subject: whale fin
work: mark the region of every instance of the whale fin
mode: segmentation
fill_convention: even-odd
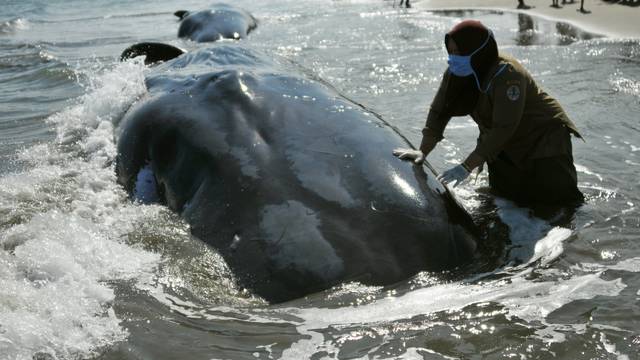
[[[175,12],[174,11],[174,15],[178,17],[181,20],[185,18],[185,17],[189,15],[189,11],[183,10],[179,10]]]
[[[124,50],[119,58],[122,61],[140,56],[146,56],[144,63],[147,65],[163,61],[167,61],[177,57],[185,53],[185,51],[171,45],[160,43],[145,42],[133,45]]]

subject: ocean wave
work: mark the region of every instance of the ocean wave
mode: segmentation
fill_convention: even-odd
[[[12,44],[10,45],[0,45],[0,70],[11,69],[15,68],[20,70],[42,64],[53,63],[64,65],[67,65],[59,59],[42,45],[32,44]],[[6,72],[2,71],[0,75]]]
[[[142,64],[124,63],[104,72],[90,75],[94,80],[93,87],[77,104],[47,119],[55,127],[59,137],[57,142],[29,147],[18,154],[19,160],[29,164],[28,169],[0,177],[0,212],[1,216],[0,259],[0,353],[9,358],[31,358],[35,356],[48,356],[54,358],[81,358],[95,355],[98,349],[126,338],[128,332],[122,326],[112,307],[115,295],[108,283],[126,281],[143,284],[149,282],[160,261],[160,255],[128,244],[122,240],[139,224],[157,216],[161,208],[141,206],[127,202],[125,194],[116,183],[112,163],[116,152],[113,137],[113,119],[119,116],[144,89]]]
[[[149,12],[129,14],[110,14],[99,16],[85,17],[71,18],[55,20],[41,20],[37,22],[44,23],[56,23],[79,22],[84,22],[89,21],[109,19],[128,18],[141,18],[145,17],[168,16],[173,16],[173,11],[166,11],[162,12]]]
[[[25,19],[21,18],[17,18],[11,20],[0,23],[0,34],[8,34],[13,33],[20,30],[24,30],[29,28],[29,22]]]
[[[640,81],[638,80],[628,78],[623,76],[618,75],[614,76],[610,79],[610,83],[614,90],[614,91],[634,96],[640,99]]]

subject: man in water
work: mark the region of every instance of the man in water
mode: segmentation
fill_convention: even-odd
[[[420,150],[396,149],[393,153],[402,159],[410,159],[420,164],[443,137],[443,133],[451,117],[470,115],[479,127],[480,134],[475,148],[462,163],[442,173],[438,178],[445,183],[452,183],[456,186],[463,182],[473,170],[488,164],[490,185],[495,194],[526,204],[557,204],[580,203],[584,197],[577,187],[577,176],[573,161],[570,134],[581,138],[577,129],[557,101],[541,89],[523,66],[515,59],[505,54],[499,54],[493,33],[477,20],[465,20],[455,26],[445,37],[445,44],[449,57],[449,65],[431,105],[424,128]]]

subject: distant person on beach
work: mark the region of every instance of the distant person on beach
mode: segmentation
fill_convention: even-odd
[[[581,0],[580,8],[576,11],[578,11],[585,14],[589,14],[591,12],[585,9],[584,8],[584,0]],[[568,0],[562,0],[562,5],[571,4],[575,3],[575,0],[566,1]],[[557,2],[557,0],[553,0],[556,6],[552,5],[552,7],[560,7]]]
[[[532,7],[527,5],[524,2],[524,0],[518,0],[518,4],[517,8],[520,9],[525,9],[523,10],[529,9]]]
[[[449,67],[445,72],[439,88],[433,100],[422,132],[423,136],[419,150],[397,149],[393,153],[400,158],[421,163],[443,137],[444,129],[452,117],[470,115],[479,127],[480,132],[475,148],[462,163],[443,172],[438,178],[444,183],[461,184],[475,168],[482,170],[485,162],[488,166],[490,187],[495,194],[526,204],[565,204],[583,202],[583,196],[577,187],[577,175],[574,167],[570,134],[581,138],[576,127],[556,100],[541,89],[525,68],[514,58],[498,52],[498,48],[492,32],[479,21],[465,20],[455,26],[445,37],[445,44],[449,57]]]
[[[585,9],[584,8],[584,0],[581,0],[580,10],[579,8],[578,11],[584,14],[586,14],[590,13],[590,11]]]

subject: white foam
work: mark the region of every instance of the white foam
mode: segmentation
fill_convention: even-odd
[[[632,272],[636,272],[636,273],[640,272],[640,258],[631,258],[622,261],[617,264],[612,266],[608,266],[609,269],[627,271]]]
[[[632,79],[625,77],[619,72],[618,72],[612,76],[609,81],[611,85],[615,91],[627,94],[637,96],[635,97],[640,97],[640,81]]]
[[[604,349],[609,353],[613,355],[615,355],[617,360],[630,360],[629,356],[621,353],[616,349],[616,345],[609,342],[604,333],[600,333],[600,340],[603,345]]]
[[[5,33],[10,33],[19,30],[24,30],[29,28],[29,24],[28,20],[22,18],[18,18],[16,19],[11,20],[1,23],[0,24],[0,34]]]
[[[118,279],[128,279],[138,276],[141,271],[151,271],[157,260],[155,255],[122,244],[94,223],[81,217],[54,211],[32,217],[30,221],[13,227],[0,238],[0,243],[19,244],[13,248],[13,254],[2,250],[0,286],[0,320],[3,336],[8,342],[0,343],[0,352],[16,358],[30,358],[31,354],[43,351],[64,358],[69,358],[79,354],[90,354],[94,349],[122,339],[126,336],[110,306],[114,298],[113,292],[103,281]]]
[[[532,215],[530,210],[526,208],[520,208],[513,203],[507,200],[499,198],[495,198],[495,202],[498,209],[498,215],[504,223],[508,225],[510,231],[509,236],[512,248],[509,253],[509,260],[518,263],[524,263],[526,266],[540,260],[541,265],[547,265],[561,255],[564,249],[563,243],[572,235],[572,231],[566,228],[556,227],[552,228],[549,223]]]
[[[610,265],[606,265],[594,263],[581,263],[575,267],[581,270],[592,271],[599,271],[612,270],[625,271],[637,273],[640,273],[640,257],[636,257],[620,261],[616,264]]]
[[[585,166],[580,164],[575,164],[575,167],[578,172],[588,175],[594,176],[601,182],[603,181],[603,177],[599,174],[595,173]]]
[[[121,241],[138,223],[157,216],[158,208],[136,206],[126,201],[126,195],[116,183],[112,164],[115,154],[113,123],[144,89],[142,64],[130,62],[97,74],[87,74],[94,80],[93,87],[73,106],[49,118],[58,134],[58,142],[34,146],[25,150],[18,155],[21,160],[31,165],[28,170],[0,177],[0,211],[3,215],[2,232],[0,236],[0,354],[8,358],[29,359],[36,353],[45,353],[55,358],[82,358],[94,355],[102,347],[124,339],[127,335],[113,309],[114,293],[107,282],[127,280],[142,282],[149,281],[159,261],[159,255],[127,245]]]
[[[299,341],[282,354],[284,359],[297,359],[300,354],[311,354],[331,346],[325,343],[322,335],[313,330],[357,324],[365,328],[377,324],[385,324],[443,311],[457,311],[469,305],[493,302],[504,306],[508,317],[514,316],[527,321],[543,321],[547,315],[566,304],[578,299],[590,299],[599,295],[616,296],[626,287],[619,279],[607,281],[600,278],[600,273],[584,275],[561,281],[533,282],[526,279],[524,271],[520,276],[515,276],[507,282],[499,280],[478,284],[455,283],[438,285],[413,291],[399,297],[384,298],[367,305],[346,307],[335,309],[304,309],[288,308],[283,311],[301,318],[304,322],[297,328],[301,333],[311,337]],[[542,340],[551,342],[563,340],[561,332],[555,331],[552,326],[539,334]]]

